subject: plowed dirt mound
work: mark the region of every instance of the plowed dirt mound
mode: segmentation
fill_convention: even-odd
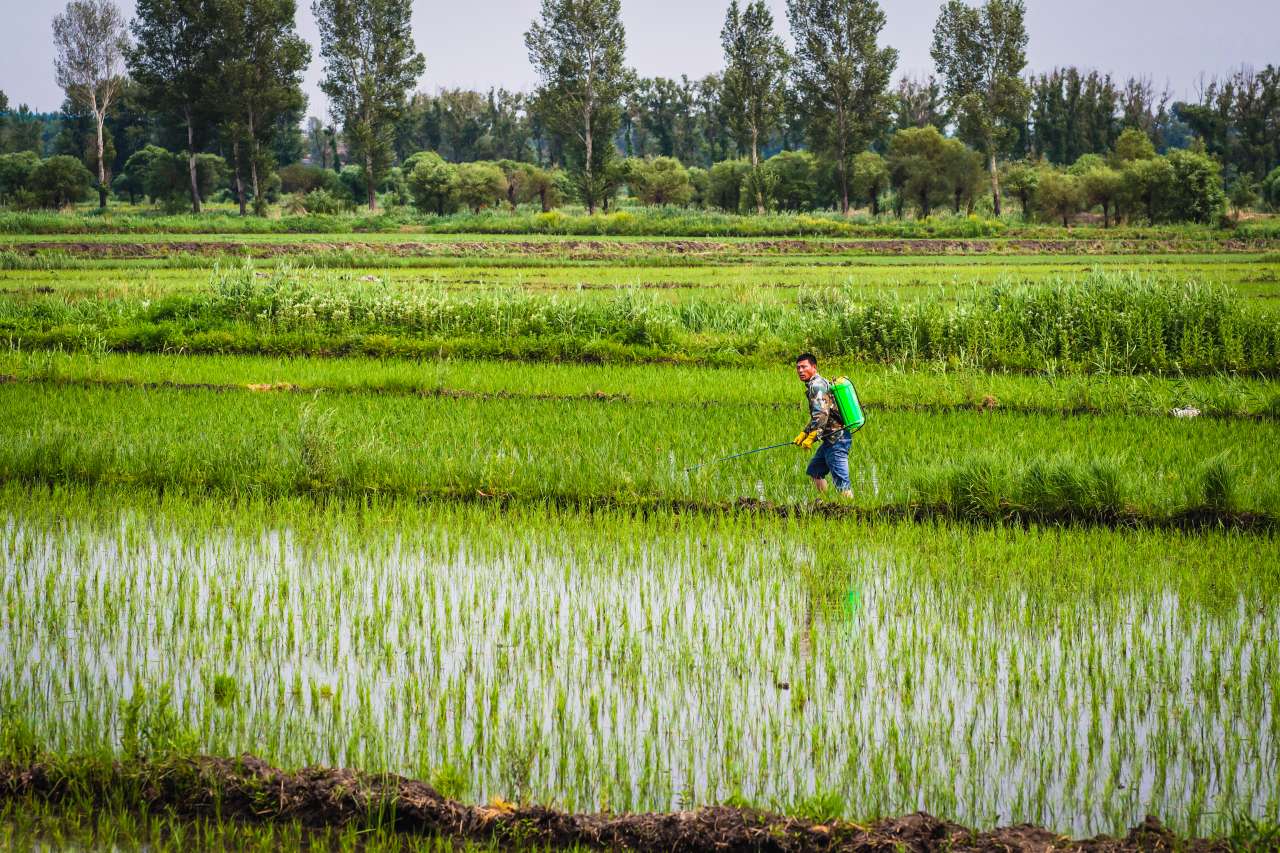
[[[171,809],[179,814],[256,821],[297,821],[308,827],[337,827],[392,818],[398,831],[466,839],[492,839],[515,846],[575,844],[607,849],[683,851],[1002,851],[1225,851],[1231,848],[1223,841],[1178,838],[1151,816],[1123,837],[1073,840],[1038,827],[1021,825],[979,832],[922,812],[861,825],[842,821],[816,822],[749,809],[717,806],[682,812],[637,814],[571,814],[540,806],[521,806],[497,800],[486,806],[471,806],[443,797],[427,784],[397,776],[315,768],[286,773],[247,754],[238,759],[199,757],[126,768],[118,764],[94,768],[72,781],[65,770],[42,764],[0,767],[0,796],[58,799],[86,794],[104,798],[115,790],[138,790],[145,805]]]

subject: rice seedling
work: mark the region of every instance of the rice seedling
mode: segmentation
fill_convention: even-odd
[[[721,405],[713,408],[607,405],[588,399],[529,399],[352,394],[328,397],[243,391],[10,383],[0,387],[0,481],[130,483],[151,488],[177,488],[227,494],[384,493],[440,498],[548,501],[578,505],[712,507],[746,498],[784,507],[810,504],[813,490],[802,470],[809,456],[787,448],[685,473],[692,463],[786,440],[805,416],[800,408]],[[877,412],[874,428],[857,434],[850,457],[855,507],[875,511],[918,507],[972,519],[997,520],[1015,516],[1054,520],[1167,519],[1184,508],[1203,505],[1195,473],[1213,455],[1231,451],[1240,509],[1270,517],[1280,510],[1273,422],[1100,415],[1080,418],[980,410]]]
[[[395,211],[376,217],[0,216],[0,766],[61,774],[55,798],[0,791],[0,845],[185,848],[458,849],[471,841],[395,832],[395,800],[358,774],[403,773],[501,819],[502,834],[470,846],[495,849],[545,840],[526,805],[611,814],[735,803],[827,823],[925,810],[980,828],[1027,821],[1077,836],[1122,832],[1153,812],[1185,837],[1208,834],[1265,848],[1280,804],[1280,596],[1278,415],[1280,339],[1271,231],[1226,235],[1202,228],[1073,232],[963,219],[904,224],[802,216],[743,218],[694,213],[418,217]],[[691,464],[786,440],[805,420],[790,361],[800,349],[818,350],[826,375],[851,374],[872,418],[852,443],[853,500],[817,499],[803,471],[808,455],[785,448],[686,473]],[[220,788],[201,775],[211,765],[244,769],[243,814],[281,814],[285,793],[260,787],[273,771],[244,752],[283,768],[336,767],[353,823],[316,831],[290,819],[253,826],[212,817]],[[505,233],[482,239],[449,236],[464,228]]]
[[[213,386],[227,389],[349,393],[358,392],[451,397],[503,397],[517,399],[584,399],[617,406],[705,407],[709,404],[795,408],[800,390],[787,365],[753,368],[707,367],[694,371],[666,365],[588,365],[520,363],[453,359],[425,360],[346,358],[313,359],[288,357],[149,354],[0,349],[0,374],[24,381],[91,384]],[[850,372],[861,395],[874,410],[940,411],[957,409],[1070,415],[1127,414],[1169,417],[1177,410],[1192,408],[1205,418],[1280,418],[1280,383],[1225,374],[1208,377],[1053,376],[1031,377],[1006,373],[949,369],[945,364],[930,364],[909,371],[896,366],[823,362],[825,372]]]
[[[281,766],[349,766],[435,778],[475,803],[499,798],[552,803],[571,810],[649,810],[737,800],[819,816],[857,818],[924,808],[979,825],[1032,821],[1079,835],[1121,830],[1152,811],[1185,833],[1226,831],[1234,814],[1263,819],[1277,804],[1275,718],[1280,554],[1271,538],[1110,530],[985,530],[941,524],[868,525],[725,515],[640,517],[529,506],[500,509],[377,498],[343,501],[184,498],[135,491],[5,486],[0,571],[0,696],[30,747],[58,754],[163,755],[195,750],[231,755],[250,750]]]

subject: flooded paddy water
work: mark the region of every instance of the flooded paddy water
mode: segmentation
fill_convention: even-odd
[[[1121,830],[1153,812],[1181,830],[1204,834],[1243,816],[1275,815],[1280,798],[1280,601],[1273,583],[1280,550],[1270,537],[1072,529],[1019,530],[673,515],[639,518],[624,512],[568,513],[531,505],[496,511],[446,504],[195,501],[73,489],[25,493],[10,485],[0,518],[0,703],[59,753],[119,747],[130,725],[129,700],[167,703],[204,752],[257,754],[286,767],[317,764],[403,772],[473,803],[496,797],[552,803],[569,810],[671,810],[695,804],[740,801],[796,812],[821,808],[855,818],[925,809],[975,826],[1032,821],[1075,835]]]

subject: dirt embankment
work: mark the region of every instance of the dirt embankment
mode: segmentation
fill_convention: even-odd
[[[1259,239],[1231,239],[1199,241],[1172,239],[1139,240],[1075,239],[1040,240],[1036,239],[888,239],[842,240],[766,239],[734,242],[698,239],[662,240],[618,239],[595,239],[506,241],[463,240],[396,242],[326,241],[288,242],[167,240],[128,243],[87,240],[62,242],[40,241],[13,243],[9,250],[25,254],[56,251],[76,257],[110,259],[154,259],[178,255],[250,255],[261,258],[342,252],[401,257],[498,257],[522,256],[576,260],[592,260],[661,255],[688,257],[837,254],[898,256],[1035,254],[1072,255],[1172,253],[1193,251],[1233,253],[1263,251],[1274,247],[1274,241]]]
[[[42,764],[0,766],[0,796],[79,801],[86,794],[105,799],[113,791],[138,791],[139,806],[170,809],[181,815],[253,821],[295,821],[314,829],[393,822],[397,831],[462,839],[492,840],[515,847],[579,845],[602,849],[685,851],[916,851],[1001,851],[1093,851],[1107,853],[1174,851],[1226,851],[1232,848],[1223,840],[1179,838],[1151,816],[1120,839],[1105,836],[1076,840],[1026,824],[985,831],[974,830],[921,812],[862,825],[840,821],[817,822],[749,809],[721,806],[671,813],[623,814],[572,814],[541,806],[517,805],[498,800],[476,807],[443,797],[426,783],[391,775],[372,775],[346,770],[312,768],[286,773],[248,754],[238,759],[199,757],[125,768],[118,764],[95,767],[72,779],[64,770]]]

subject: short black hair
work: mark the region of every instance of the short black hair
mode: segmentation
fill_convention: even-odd
[[[797,364],[804,361],[808,361],[816,368],[818,364],[816,357],[810,352],[803,352],[795,360]]]

